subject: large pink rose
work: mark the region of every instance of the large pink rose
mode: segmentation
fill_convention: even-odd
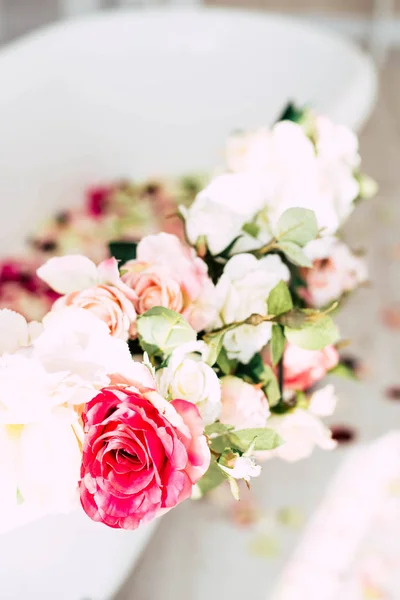
[[[135,304],[136,310],[140,314],[155,306],[164,306],[182,314],[196,331],[204,329],[214,321],[216,317],[215,287],[208,275],[208,269],[206,263],[196,255],[193,249],[183,245],[176,236],[164,233],[144,237],[137,247],[137,257],[122,266],[122,281],[137,294],[138,298]]]
[[[284,353],[284,387],[290,389],[300,391],[306,390],[319,381],[326,375],[326,373],[337,365],[339,360],[339,356],[338,352],[334,346],[328,346],[321,350],[314,351],[306,350],[288,343]]]
[[[166,401],[153,390],[116,386],[103,389],[87,406],[83,415],[85,434],[81,472],[80,493],[82,506],[90,518],[115,528],[134,529],[191,496],[193,485],[201,478],[208,468],[210,460],[210,452],[204,435],[201,417],[195,405],[183,400]]]
[[[111,335],[126,340],[134,328],[136,320],[136,313],[132,302],[122,290],[113,285],[107,285],[103,284],[89,288],[82,291],[72,292],[58,299],[53,306],[53,310],[67,306],[74,306],[89,310],[108,325]]]

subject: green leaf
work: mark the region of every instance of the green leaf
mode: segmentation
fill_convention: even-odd
[[[260,228],[256,223],[252,222],[248,222],[243,225],[242,230],[243,231],[252,237],[257,238],[260,232]]]
[[[137,319],[137,327],[140,344],[143,350],[147,352],[150,356],[155,355],[168,356],[177,347],[185,343],[196,341],[197,334],[185,320],[181,315],[165,307],[157,306],[147,311]]]
[[[329,374],[332,375],[348,379],[357,380],[359,379],[354,371],[354,370],[345,364],[341,363],[338,364],[338,365],[329,371]]]
[[[231,425],[228,425],[223,423],[217,422],[215,422],[205,427],[205,431],[206,435],[210,436],[215,435],[220,435],[228,433],[235,428]]]
[[[217,365],[221,371],[225,375],[229,375],[235,372],[236,368],[237,368],[238,362],[234,360],[228,358],[226,350],[222,347],[217,360]]]
[[[283,440],[276,431],[266,428],[253,428],[249,429],[246,429],[235,431],[234,435],[239,441],[242,447],[242,451],[247,451],[249,447],[253,445],[254,451],[272,450],[282,444]]]
[[[292,298],[290,292],[286,283],[282,280],[273,288],[269,294],[267,303],[268,305],[268,314],[273,315],[280,315],[289,311],[293,308],[293,303]]]
[[[240,450],[241,448],[239,440],[236,440],[233,432],[227,431],[229,432],[216,436],[211,439],[211,447],[213,451],[221,455],[226,449],[230,449],[234,448]]]
[[[301,123],[304,117],[305,113],[307,109],[303,108],[298,108],[293,102],[289,102],[279,117],[277,121],[278,122],[286,120],[291,121],[297,123]]]
[[[114,241],[109,243],[109,249],[111,256],[112,256],[122,263],[135,259],[136,255],[137,243],[133,242]]]
[[[209,469],[207,471],[199,481],[198,480],[197,486],[202,496],[219,486],[222,482],[228,479],[228,475],[220,468],[214,458],[212,458]]]
[[[279,241],[292,242],[301,246],[305,245],[316,237],[318,233],[318,226],[315,214],[312,210],[301,208],[288,208],[281,216],[278,221],[276,229],[275,236]]]
[[[278,324],[274,324],[272,329],[271,346],[271,352],[272,362],[275,367],[278,364],[283,354],[284,349],[285,345],[285,337],[283,332],[283,328]]]
[[[321,315],[321,317],[315,320],[307,322],[300,328],[294,329],[289,327],[285,327],[285,336],[289,342],[304,349],[311,350],[319,350],[329,345],[335,344],[340,338],[339,332],[335,324],[329,315]]]
[[[219,357],[223,348],[223,342],[224,336],[226,332],[222,332],[217,335],[212,336],[205,338],[208,348],[207,364],[210,366],[214,365]]]
[[[301,247],[297,244],[293,242],[281,242],[277,244],[278,249],[284,253],[288,260],[297,266],[310,268],[312,267],[312,263],[308,257],[305,254]]]
[[[241,372],[247,375],[251,378],[253,382],[258,383],[262,382],[264,379],[265,369],[265,365],[262,358],[261,354],[257,352],[253,357],[250,362],[246,365],[241,366]]]
[[[281,399],[281,394],[278,381],[275,373],[269,365],[265,365],[264,369],[263,390],[267,397],[270,408],[279,403]]]

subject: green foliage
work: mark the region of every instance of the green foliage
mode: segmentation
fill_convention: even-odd
[[[226,331],[223,331],[215,335],[206,336],[204,339],[208,347],[208,351],[207,364],[212,366],[216,363],[220,356],[223,349],[222,345],[224,336]]]
[[[137,245],[135,242],[113,241],[109,243],[109,249],[111,256],[115,258],[123,264],[128,261],[136,258]]]
[[[277,122],[287,120],[296,123],[300,124],[303,120],[307,109],[303,108],[298,108],[293,102],[289,102],[277,120]]]
[[[316,237],[318,233],[318,226],[315,214],[312,210],[301,208],[290,208],[283,213],[279,219],[276,228],[275,237],[281,242],[291,242],[300,246],[304,246]]]
[[[154,307],[137,318],[137,326],[140,345],[150,356],[156,355],[163,356],[168,356],[176,348],[182,344],[195,341],[197,336],[196,333],[180,314],[164,307]]]
[[[264,375],[263,390],[267,397],[268,401],[270,407],[274,406],[280,401],[281,397],[281,393],[279,388],[279,384],[276,376],[274,372],[269,365],[265,365],[264,371]]]
[[[282,444],[283,440],[276,431],[266,428],[253,428],[249,429],[245,429],[236,431],[234,433],[235,440],[239,440],[240,447],[239,450],[246,452],[251,447],[255,451],[272,450]]]
[[[285,336],[289,342],[304,349],[311,350],[319,350],[329,345],[334,344],[340,339],[339,332],[331,317],[327,315],[322,314],[311,320],[306,320],[303,324],[296,328],[285,326]]]
[[[241,454],[245,453],[250,449],[255,451],[264,450],[271,450],[282,444],[282,439],[274,430],[266,428],[253,428],[234,431],[227,431],[212,438],[211,443],[211,447],[214,452],[221,455],[230,451],[237,452]]]
[[[228,358],[226,350],[222,347],[217,360],[217,365],[222,373],[222,374],[226,375],[230,375],[234,373],[237,367],[238,363],[236,360],[230,359]]]
[[[257,224],[253,222],[248,222],[250,223],[246,223],[242,228],[242,232],[243,231],[252,237],[257,238],[260,232],[260,228]]]
[[[353,369],[352,369],[347,365],[343,363],[339,363],[338,365],[329,371],[329,374],[332,375],[348,379],[357,380],[358,378],[356,374]]]
[[[283,253],[290,262],[297,266],[310,268],[312,267],[312,263],[299,245],[293,242],[279,242],[277,245],[278,249]]]
[[[236,374],[241,376],[247,381],[257,384],[262,384],[262,388],[267,397],[270,406],[273,406],[279,402],[281,396],[277,379],[273,369],[268,365],[264,363],[261,356],[258,352],[247,365],[239,365]]]
[[[202,496],[206,494],[220,485],[224,481],[228,479],[228,475],[219,467],[214,457],[212,457],[209,469],[207,471],[199,481],[198,480],[197,486]]]
[[[284,281],[280,281],[271,291],[268,297],[268,313],[275,316],[280,315],[289,311],[293,308],[293,303],[291,295],[287,285]]]
[[[215,422],[205,427],[205,431],[206,435],[210,436],[215,435],[223,435],[233,430],[235,428],[231,425],[229,425],[218,422]]]
[[[272,335],[270,344],[271,352],[271,356],[273,365],[276,366],[279,362],[283,354],[284,349],[285,345],[285,337],[283,332],[283,328],[278,324],[274,324],[272,330]]]

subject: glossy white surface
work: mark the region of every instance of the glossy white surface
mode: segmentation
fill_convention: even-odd
[[[56,207],[62,207],[74,202],[88,183],[120,176],[140,178],[144,176],[211,168],[218,164],[225,138],[233,129],[256,127],[274,121],[288,100],[309,104],[338,121],[357,128],[366,118],[374,101],[376,83],[374,70],[369,59],[351,44],[334,35],[290,19],[266,14],[198,8],[105,13],[67,22],[42,30],[0,51],[0,197],[7,223],[1,230],[0,253],[16,249],[32,224]]]
[[[68,515],[45,517],[0,535],[0,600],[109,600],[124,580],[146,544],[158,521],[134,531],[117,531],[93,522],[78,508],[76,511]]]

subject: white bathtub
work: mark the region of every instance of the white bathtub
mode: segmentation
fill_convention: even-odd
[[[40,218],[77,200],[87,184],[120,176],[136,177],[211,168],[218,164],[225,137],[236,127],[255,127],[272,122],[288,100],[309,104],[356,129],[366,120],[374,101],[377,80],[370,60],[359,51],[335,36],[284,18],[233,11],[197,9],[110,13],[65,23],[45,29],[0,50],[0,204],[0,255],[21,249],[25,235]],[[150,536],[151,527],[134,532],[113,531],[92,522],[78,512],[71,515],[41,519],[0,536],[0,598],[6,600],[107,600],[118,587]]]

